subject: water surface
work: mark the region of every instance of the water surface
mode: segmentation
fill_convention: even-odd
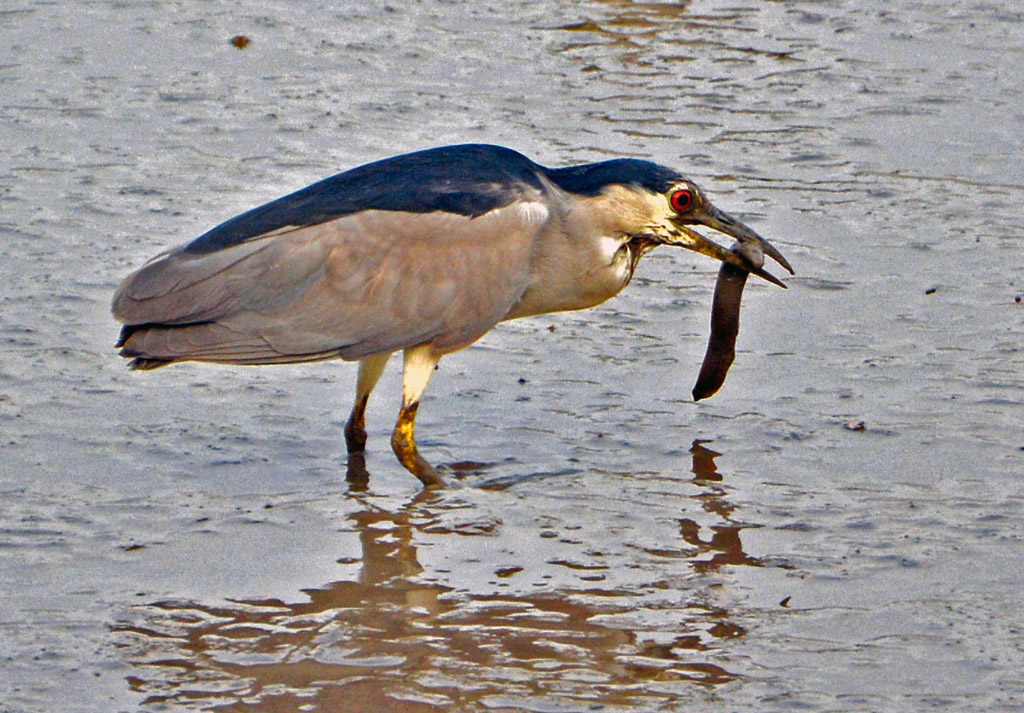
[[[1024,161],[1024,16],[1010,4],[781,2],[418,4],[363,9],[271,3],[246,11],[222,2],[48,4],[24,1],[0,11],[0,341],[0,698],[3,711],[188,710],[604,711],[697,710],[1018,711],[1024,696],[1022,621],[1024,326]],[[720,394],[697,405],[688,397],[704,348],[715,267],[701,257],[662,249],[645,260],[628,291],[596,309],[504,324],[472,348],[444,359],[419,413],[420,447],[433,462],[481,464],[448,470],[459,488],[424,496],[387,448],[401,383],[393,363],[369,408],[368,483],[349,480],[341,427],[350,405],[355,368],[341,363],[259,369],[191,365],[131,374],[114,354],[109,299],[120,278],[154,254],[250,207],[348,167],[398,152],[465,140],[507,144],[550,166],[623,155],[651,158],[684,171],[783,250],[798,271],[787,291],[750,281],[735,366]],[[253,41],[241,52],[228,43],[240,32]]]

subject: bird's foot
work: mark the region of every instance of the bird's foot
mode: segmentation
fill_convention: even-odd
[[[365,448],[367,440],[367,433],[365,428],[350,421],[345,426],[344,432],[347,449],[348,454],[359,454],[365,452]]]
[[[403,409],[397,425],[392,435],[392,448],[395,454],[404,467],[421,481],[426,488],[436,488],[445,487],[445,482],[434,467],[427,462],[419,453],[414,438],[414,422],[418,403],[414,403]]]
[[[434,467],[419,454],[414,442],[404,442],[392,436],[392,445],[394,452],[404,467],[421,481],[426,488],[438,488],[445,487],[445,482]]]
[[[365,414],[369,397],[368,392],[358,397],[344,429],[348,454],[364,453],[367,440],[367,433],[365,429]]]

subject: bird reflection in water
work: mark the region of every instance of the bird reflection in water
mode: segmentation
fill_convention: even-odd
[[[309,601],[250,600],[216,605],[180,601],[160,602],[138,608],[115,631],[136,671],[127,681],[151,707],[169,703],[222,711],[328,710],[337,712],[385,710],[398,712],[493,709],[512,710],[587,705],[626,711],[656,710],[685,700],[705,700],[717,687],[738,678],[728,670],[728,641],[747,635],[733,613],[709,603],[696,592],[664,611],[664,625],[630,625],[630,615],[644,609],[644,619],[664,609],[664,603],[646,601],[644,593],[587,589],[514,593],[465,593],[423,579],[415,542],[421,532],[442,537],[447,495],[427,491],[397,513],[381,509],[358,493],[363,507],[349,516],[361,542],[360,577],[304,591]],[[741,550],[740,527],[730,523],[731,506],[713,463],[718,454],[695,442],[692,450],[694,481],[703,490],[695,497],[704,510],[726,521],[705,540],[693,519],[680,520],[683,539],[695,572],[702,573],[727,565],[761,566]],[[467,534],[466,529],[451,530],[447,534]]]

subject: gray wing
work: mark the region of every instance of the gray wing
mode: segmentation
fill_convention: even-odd
[[[509,205],[474,218],[442,212],[418,214],[373,210],[352,214],[318,225],[285,229],[210,253],[190,254],[182,248],[162,254],[125,279],[114,296],[112,312],[125,325],[119,342],[123,356],[136,357],[136,366],[151,367],[174,361],[193,360],[233,363],[276,363],[334,358],[357,359],[431,342],[440,353],[454,351],[472,343],[505,317],[529,285],[530,265],[537,238],[550,227],[548,211],[539,203]]]

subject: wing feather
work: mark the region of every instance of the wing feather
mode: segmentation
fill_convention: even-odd
[[[193,254],[179,248],[158,257],[127,278],[115,295],[112,311],[126,326],[122,333],[123,354],[147,362],[194,360],[243,363],[266,363],[342,357],[351,360],[430,342],[442,353],[457,350],[476,340],[506,316],[528,285],[531,257],[538,237],[548,226],[548,212],[537,202],[528,210],[518,203],[475,217],[439,212],[419,214],[373,210],[347,215],[322,224],[288,229],[212,252]]]

